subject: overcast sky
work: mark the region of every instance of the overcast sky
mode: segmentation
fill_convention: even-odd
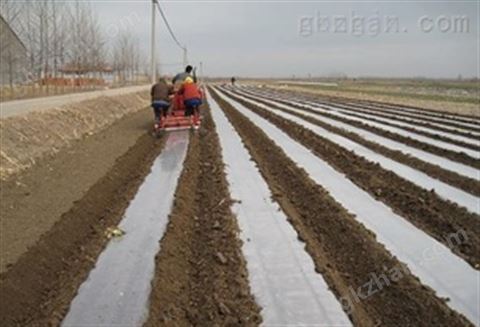
[[[460,74],[464,77],[479,76],[479,30],[479,1],[377,1],[364,2],[354,1],[304,1],[165,1],[159,0],[178,39],[188,47],[190,61],[194,63],[203,62],[205,73],[211,76],[246,76],[285,77],[294,75],[298,77],[346,74],[350,76],[414,77],[456,78]],[[151,1],[113,1],[92,1],[92,7],[98,15],[109,40],[113,38],[120,27],[127,28],[140,39],[140,45],[149,54],[151,10]],[[170,73],[181,68],[179,64],[182,60],[182,52],[170,38],[164,24],[157,15],[157,51],[163,72]]]

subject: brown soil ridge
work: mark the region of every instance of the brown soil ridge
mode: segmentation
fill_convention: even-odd
[[[441,123],[434,118],[443,118],[441,117],[428,115],[421,117],[416,116],[407,111],[403,111],[397,107],[392,106],[388,107],[384,105],[380,106],[374,103],[366,104],[359,100],[325,97],[315,97],[301,93],[302,98],[306,100],[328,105],[336,105],[348,110],[351,110],[363,112],[363,109],[374,111],[378,114],[375,114],[390,119],[389,115],[395,115],[395,118],[399,120],[403,120],[399,118],[400,116],[408,118],[418,119],[433,123]],[[460,122],[454,118],[449,121],[443,121],[441,124],[463,129],[468,129],[476,132],[480,132],[480,125],[478,128],[474,127],[466,127],[459,124]],[[291,93],[291,91],[273,91],[277,94],[290,95],[295,95],[295,93]],[[480,124],[480,122],[464,121],[461,122],[466,123]],[[425,126],[432,128],[440,128],[435,126]],[[463,133],[467,137],[472,135],[467,133]],[[454,132],[450,130],[444,130],[450,132]],[[408,122],[408,120],[404,120],[404,121]],[[298,96],[297,92],[296,96]]]
[[[419,130],[412,127],[402,126],[398,125],[393,122],[387,122],[383,121],[373,118],[368,118],[368,120],[374,122],[385,125],[390,126],[404,130],[410,132],[418,134],[437,140],[444,142],[449,143],[470,149],[480,151],[480,146],[458,140],[453,139],[449,137],[443,136],[435,133],[435,131],[428,132]],[[366,118],[362,116],[354,113],[349,113],[349,116],[365,119]]]
[[[295,164],[264,132],[212,91],[212,95],[222,108],[230,122],[238,132],[280,205],[290,218],[299,235],[307,243],[307,251],[312,255],[317,269],[322,274],[333,291],[340,299],[349,293],[351,288],[356,289],[370,280],[372,273],[380,273],[386,268],[402,266],[386,249],[375,240],[375,236],[362,225],[328,194],[328,192],[311,180],[303,169],[298,168]],[[435,325],[456,326],[472,325],[462,316],[449,308],[444,301],[435,296],[434,292],[420,283],[411,273],[406,273],[403,277],[363,301],[352,301],[353,311],[347,311],[356,326],[399,326],[431,326]]]
[[[466,127],[454,122],[446,121],[440,122],[435,120],[430,117],[420,117],[410,114],[406,112],[398,112],[398,114],[390,111],[382,110],[378,109],[374,107],[362,105],[357,103],[353,104],[341,102],[340,103],[326,102],[320,102],[322,103],[336,105],[340,104],[342,108],[353,111],[372,114],[364,110],[376,111],[375,115],[381,117],[391,119],[393,118],[397,120],[433,129],[436,129],[441,131],[453,133],[467,137],[470,137],[474,139],[479,139],[480,137],[472,134],[468,132],[456,131],[447,129],[441,126],[431,125],[431,123],[437,123],[461,129],[467,129],[473,132],[480,132],[480,128],[470,127]],[[422,120],[422,122],[408,120],[408,118]],[[319,101],[317,98],[317,102]]]
[[[89,189],[83,198],[76,202],[48,232],[42,235],[38,242],[22,255],[10,269],[0,275],[0,318],[4,326],[34,326],[59,325],[66,314],[69,306],[79,287],[95,264],[97,258],[108,242],[105,231],[108,227],[115,226],[119,223],[130,201],[135,195],[145,176],[149,173],[151,165],[163,148],[164,139],[157,140],[145,133],[126,153],[117,159],[112,169]]]
[[[52,155],[47,155],[38,160],[34,166],[21,172],[6,180],[0,180],[0,222],[1,230],[0,247],[2,251],[0,263],[0,273],[6,271],[7,267],[15,263],[18,258],[38,241],[42,234],[48,232],[64,213],[71,209],[75,202],[81,199],[91,187],[113,167],[117,158],[126,153],[151,126],[152,116],[150,108],[130,114],[98,133],[75,141],[69,146]]]
[[[451,130],[447,128],[440,126],[430,124],[435,122],[430,119],[426,119],[409,115],[403,114],[399,114],[383,111],[378,111],[373,108],[341,103],[339,103],[320,101],[317,99],[315,102],[319,104],[332,105],[346,110],[350,113],[364,114],[371,115],[381,118],[390,119],[394,119],[395,121],[404,122],[409,124],[427,128],[431,129],[433,133],[437,131],[455,134],[457,135],[466,137],[475,140],[479,140],[480,136],[477,136],[469,132],[465,132],[458,130]],[[467,127],[460,126],[446,122],[446,126],[447,125],[458,128],[464,129]],[[480,131],[480,130],[476,128],[472,128],[472,132],[476,132]],[[396,127],[402,128],[404,127],[396,125]],[[416,120],[410,120],[407,118],[412,118]],[[415,121],[417,120],[422,120],[423,121]],[[374,113],[370,112],[374,110]]]
[[[404,136],[371,126],[364,123],[322,112],[320,113],[314,110],[306,108],[305,107],[292,104],[279,99],[276,101],[314,114],[336,120],[371,132],[384,137],[400,142],[412,147],[444,157],[475,168],[480,169],[480,160],[477,160],[465,154],[445,149],[424,143],[413,138]]]
[[[285,119],[236,97],[231,97],[281,129],[296,141],[313,151],[313,153],[327,162],[337,170],[343,173],[354,183],[390,207],[397,213],[451,249],[458,255],[465,259],[472,267],[478,269],[480,265],[480,216],[469,212],[453,203],[442,199],[434,192],[426,190],[400,177],[394,173],[384,169],[379,165],[357,155],[353,152],[345,149],[327,139],[322,137],[294,122]],[[468,241],[462,243],[452,248],[450,236],[457,234],[460,230],[464,231]]]
[[[480,181],[466,177],[444,169],[437,165],[426,162],[414,157],[405,154],[400,151],[390,149],[378,143],[366,140],[356,133],[347,131],[341,128],[336,127],[312,117],[271,104],[260,99],[251,97],[234,91],[235,94],[246,97],[280,111],[285,112],[303,119],[311,123],[319,126],[327,130],[345,137],[370,149],[387,157],[421,171],[434,178],[456,187],[474,195],[480,196]],[[235,99],[245,104],[247,103],[237,97]]]
[[[247,275],[246,264],[241,253],[241,242],[237,236],[238,230],[236,219],[230,210],[231,202],[221,157],[221,151],[218,136],[208,108],[204,108],[204,119],[199,133],[192,134],[186,161],[175,195],[175,201],[166,232],[161,242],[161,249],[156,258],[156,271],[150,299],[150,314],[145,326],[173,325],[178,326],[255,326],[261,323],[260,309],[250,292]]]
[[[379,101],[362,99],[358,99],[346,97],[327,95],[319,96],[321,95],[314,95],[310,92],[303,91],[299,90],[294,91],[286,90],[280,90],[285,93],[296,94],[293,92],[297,92],[307,97],[314,98],[319,98],[328,100],[336,103],[341,102],[356,102],[360,104],[377,106],[381,108],[387,108],[395,110],[400,114],[405,113],[401,108],[411,109],[419,111],[424,115],[429,116],[435,118],[439,118],[438,114],[442,117],[454,120],[464,123],[471,123],[476,124],[480,126],[480,121],[478,116],[453,112],[437,110],[404,104],[398,103],[398,104]]]
[[[400,121],[412,124],[442,131],[476,139],[480,139],[480,137],[467,132],[449,130],[441,126],[431,125],[431,123],[438,123],[457,128],[464,129],[474,132],[480,132],[480,128],[463,126],[455,122],[447,121],[441,122],[430,116],[420,117],[414,115],[406,111],[401,111],[396,108],[390,108],[397,111],[395,112],[385,109],[378,109],[375,104],[370,105],[366,105],[359,101],[340,99],[334,99],[336,100],[329,99],[328,101],[323,98],[314,97],[302,94],[300,99],[327,105],[332,105],[351,111],[372,114],[374,114],[365,110],[374,111],[377,116]],[[298,97],[299,94],[291,93],[291,91],[279,92],[281,91],[275,91],[270,94],[278,94]],[[407,119],[409,118],[422,120],[425,122],[415,122]]]
[[[344,105],[337,103],[331,103],[319,101],[317,98],[312,101],[320,105],[323,104],[335,106],[351,111],[347,115],[358,118],[363,119],[367,119],[370,121],[385,125],[390,126],[404,130],[410,132],[422,135],[433,139],[449,143],[459,146],[474,150],[480,151],[480,146],[462,141],[453,139],[449,137],[436,134],[434,130],[430,132],[418,130],[413,127],[403,126],[398,125],[393,122],[387,122],[374,118],[366,118],[360,115],[354,110],[349,109]],[[478,138],[470,134],[464,135],[465,136],[476,139]],[[318,114],[324,114],[314,111],[312,111]],[[448,130],[447,130],[447,132],[453,132]],[[400,121],[402,120],[398,119]]]
[[[413,109],[419,111],[421,111],[423,115],[426,115],[433,118],[446,118],[462,123],[472,123],[480,126],[480,121],[478,116],[476,116],[465,114],[451,112],[437,111],[424,108],[405,105],[397,105],[380,102],[370,101],[366,100],[362,101],[356,100],[357,102],[362,103],[366,103],[367,105],[371,104],[379,107],[380,108],[387,108],[395,110],[401,113],[405,111],[398,107],[403,107],[409,109]],[[441,114],[439,116],[434,114]]]

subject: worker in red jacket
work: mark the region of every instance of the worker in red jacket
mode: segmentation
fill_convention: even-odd
[[[200,121],[199,108],[202,103],[202,94],[200,90],[197,85],[191,77],[187,77],[179,91],[179,94],[183,95],[184,102],[185,108],[185,116],[190,118],[190,122],[193,127],[198,127]]]

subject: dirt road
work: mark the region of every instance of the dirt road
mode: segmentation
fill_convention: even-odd
[[[94,99],[102,96],[111,97],[148,90],[150,85],[142,85],[140,86],[136,86],[106,90],[69,94],[57,96],[53,96],[23,100],[18,100],[3,102],[0,103],[0,118],[5,118],[13,116],[20,115],[33,111],[40,111],[49,109],[86,100]]]

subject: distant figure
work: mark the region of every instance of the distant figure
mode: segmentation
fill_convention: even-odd
[[[233,77],[231,79],[231,85],[234,86],[235,86],[236,79],[237,78]]]
[[[165,78],[161,77],[157,83],[152,86],[151,91],[151,99],[152,103],[151,105],[154,111],[155,119],[156,123],[160,122],[161,118],[167,116],[168,110],[170,106],[170,102],[171,96],[174,92],[173,91],[173,86],[168,84]]]
[[[172,83],[176,88],[183,84],[188,77],[192,78],[192,80],[196,83],[195,69],[190,65],[187,65],[184,72],[179,73],[173,78]]]

